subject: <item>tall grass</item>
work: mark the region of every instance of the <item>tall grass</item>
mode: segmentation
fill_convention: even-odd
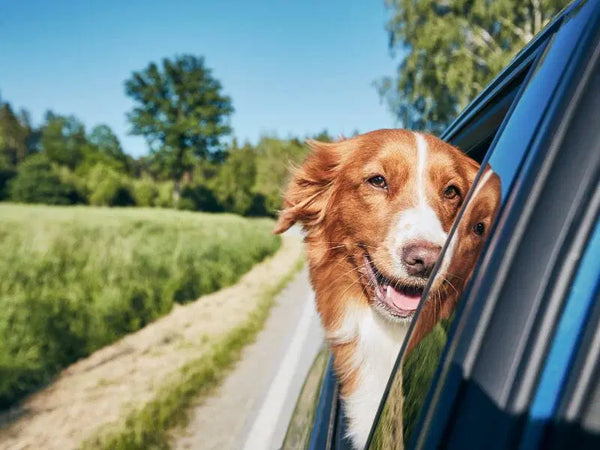
[[[107,426],[100,428],[95,435],[81,444],[81,450],[112,450],[169,449],[169,429],[187,423],[190,405],[195,401],[201,400],[211,393],[219,384],[240,358],[244,347],[253,341],[263,326],[275,301],[275,296],[292,280],[294,276],[303,266],[304,260],[302,256],[273,284],[266,286],[258,299],[256,307],[243,322],[212,344],[210,351],[189,362],[172,374],[172,378],[159,386],[153,399],[139,408],[129,412],[121,423],[114,428]]]
[[[66,365],[169,312],[175,302],[185,302],[233,283],[256,262],[277,250],[281,241],[270,233],[272,222],[266,219],[246,219],[232,215],[218,215],[146,209],[110,209],[83,207],[24,206],[3,204],[0,210],[0,408],[9,406],[30,391],[48,380]]]

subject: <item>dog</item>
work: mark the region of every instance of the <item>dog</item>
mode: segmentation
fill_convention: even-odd
[[[489,234],[490,229],[497,215],[501,201],[501,180],[488,165],[482,174],[466,207],[462,217],[449,243],[439,270],[436,275],[431,293],[423,306],[408,343],[406,352],[410,353],[423,338],[443,319],[449,319],[454,311],[465,288],[473,273],[477,261]]]
[[[479,168],[479,164],[456,148],[431,135],[399,129],[384,129],[330,143],[308,141],[311,150],[304,163],[295,173],[284,197],[284,205],[273,232],[282,233],[297,222],[303,226],[311,281],[315,291],[317,306],[333,356],[348,424],[348,433],[355,447],[362,448],[366,443],[372,423],[398,353],[423,291],[458,212]]]

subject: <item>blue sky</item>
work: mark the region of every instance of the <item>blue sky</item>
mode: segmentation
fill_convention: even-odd
[[[394,121],[371,83],[383,76],[393,74],[397,64],[388,53],[385,25],[388,16],[383,0],[270,0],[126,1],[0,0],[0,96],[15,107],[28,109],[37,125],[48,108],[62,114],[75,114],[88,128],[105,122],[117,133],[126,151],[136,156],[148,152],[143,138],[129,135],[125,114],[133,105],[124,93],[123,81],[135,70],[143,69],[149,62],[184,53],[202,55],[232,99],[236,111],[231,120],[237,139],[256,142],[261,134],[274,133],[281,137],[314,134],[326,128],[334,135],[394,126]]]

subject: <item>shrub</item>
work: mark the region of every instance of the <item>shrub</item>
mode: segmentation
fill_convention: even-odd
[[[208,212],[221,212],[223,209],[212,191],[204,185],[199,184],[197,185],[189,185],[184,187],[181,194],[181,198],[179,208],[182,209],[187,209]]]
[[[141,206],[146,207],[154,206],[158,195],[158,189],[154,180],[148,177],[145,177],[140,179],[134,180],[132,187],[132,191],[133,197],[137,206]]]
[[[130,206],[136,204],[127,179],[112,168],[103,164],[98,164],[90,170],[89,176],[88,187],[90,193],[89,200],[90,204],[100,206]]]
[[[75,189],[80,203],[88,203],[89,193],[87,182],[88,177],[86,173],[81,173],[79,170],[75,171],[70,170],[67,166],[54,166],[55,170],[60,179],[63,184],[71,186]]]
[[[267,206],[267,201],[266,197],[262,194],[258,193],[254,193],[252,197],[252,202],[246,213],[247,216],[262,217],[270,215],[271,211],[270,212]]]
[[[16,174],[15,170],[5,167],[0,167],[0,201],[9,198],[9,188],[8,190],[10,180],[14,178]]]
[[[155,201],[155,206],[166,208],[169,208],[173,206],[173,195],[174,189],[172,181],[166,181],[158,184],[157,189],[158,187],[158,193],[157,197]]]
[[[75,187],[71,184],[62,182],[49,161],[43,154],[38,154],[30,157],[23,163],[19,167],[16,175],[10,182],[10,197],[13,201],[27,203],[41,203],[59,205],[78,203],[81,200]]]

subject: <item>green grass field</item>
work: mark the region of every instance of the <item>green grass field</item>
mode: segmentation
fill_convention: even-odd
[[[50,379],[63,367],[103,346],[169,312],[175,302],[186,302],[233,283],[256,263],[279,248],[280,239],[270,233],[273,223],[267,219],[248,219],[226,214],[215,215],[155,209],[113,209],[82,207],[59,207],[0,204],[0,356],[0,408],[8,406]]]

